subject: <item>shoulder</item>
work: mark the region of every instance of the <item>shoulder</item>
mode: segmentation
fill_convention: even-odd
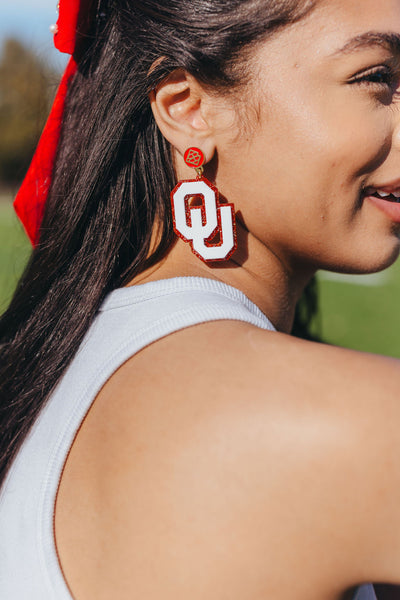
[[[291,399],[293,403],[312,402],[327,410],[332,407],[336,410],[341,405],[367,416],[381,411],[382,398],[387,407],[398,408],[400,377],[400,361],[380,356],[298,339],[282,333],[266,331],[244,322],[231,320],[221,320],[189,327],[166,337],[146,348],[127,362],[114,376],[116,383],[123,394],[125,381],[127,394],[138,385],[144,385],[150,393],[160,387],[164,394],[173,393],[176,399],[184,386],[191,395],[205,395],[208,389],[213,391],[214,401],[218,390],[218,397],[239,398],[245,391],[247,398],[260,399],[266,408],[271,408],[273,397]]]
[[[242,322],[222,321],[192,327],[157,342],[127,362],[106,384],[100,400],[105,408],[103,433],[108,453],[103,464],[107,464],[105,514],[118,505],[120,547],[132,552],[132,532],[144,526],[147,540],[162,544],[165,535],[169,545],[162,550],[169,572],[173,572],[176,556],[192,581],[202,577],[198,565],[215,564],[230,571],[234,588],[255,576],[260,587],[251,592],[258,593],[266,585],[272,597],[274,584],[288,586],[287,593],[296,588],[299,598],[308,594],[298,588],[302,582],[322,591],[328,582],[343,587],[367,580],[400,580],[398,561],[400,554],[400,442],[396,424],[400,422],[399,369],[397,361],[299,340],[274,332],[266,332]],[[147,498],[147,513],[143,506],[143,498]]]

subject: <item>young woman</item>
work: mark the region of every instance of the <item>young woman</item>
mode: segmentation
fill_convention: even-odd
[[[0,322],[2,347],[1,394],[0,598],[16,599],[277,600],[335,600],[376,598],[370,582],[400,584],[400,362],[291,337],[296,304],[318,268],[355,273],[377,272],[395,262],[400,249],[400,112],[400,0],[196,0],[112,0],[79,7],[73,64],[66,80],[68,89],[60,139],[43,217],[30,231],[36,248],[9,308]],[[49,182],[36,170],[35,198]]]

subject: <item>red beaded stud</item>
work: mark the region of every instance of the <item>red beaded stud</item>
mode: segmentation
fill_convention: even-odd
[[[186,150],[184,156],[184,160],[187,165],[194,168],[199,168],[203,165],[205,161],[205,157],[203,152],[199,149],[195,147],[191,147]]]

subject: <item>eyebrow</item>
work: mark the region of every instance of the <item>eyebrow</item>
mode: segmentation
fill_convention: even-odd
[[[394,54],[400,55],[400,34],[389,32],[380,32],[371,31],[361,34],[351,39],[340,49],[334,53],[334,56],[345,54],[377,46],[388,50]]]

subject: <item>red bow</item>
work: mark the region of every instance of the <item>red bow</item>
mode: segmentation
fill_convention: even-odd
[[[70,54],[74,54],[77,34],[78,21],[80,10],[80,0],[61,0],[59,6],[59,15],[54,36],[54,45],[59,51]]]
[[[66,96],[69,82],[78,68],[73,55],[75,51],[78,34],[83,31],[84,23],[89,14],[89,0],[60,0],[59,9],[59,15],[54,36],[54,43],[56,48],[61,51],[72,55],[60,84],[51,110],[30,166],[14,202],[14,208],[26,231],[34,247],[38,243],[39,231],[42,220],[45,205],[51,182],[56,153],[59,140]]]

